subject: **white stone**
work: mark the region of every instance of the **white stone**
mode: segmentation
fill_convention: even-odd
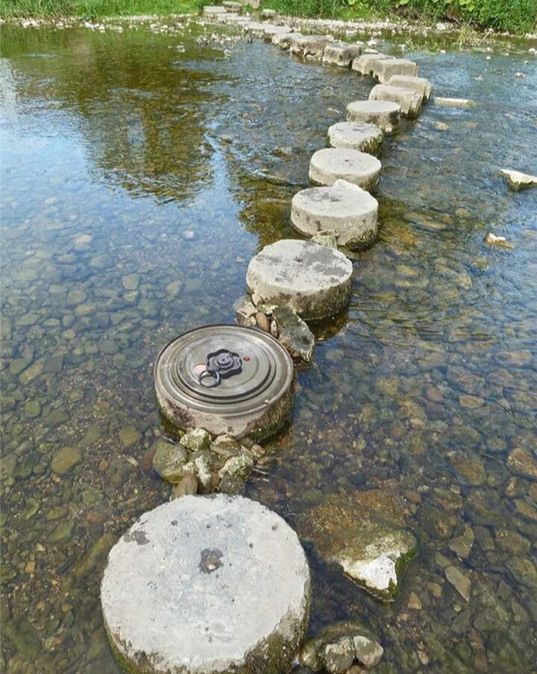
[[[381,129],[375,125],[361,122],[339,122],[329,127],[328,132],[328,137],[330,145],[334,147],[350,148],[378,156],[382,146],[384,135]]]
[[[520,191],[533,186],[537,186],[537,176],[534,176],[513,170],[501,169],[500,173],[506,178],[509,187],[514,191]]]
[[[335,231],[338,245],[350,248],[361,248],[371,244],[377,237],[377,225],[378,201],[366,191],[354,185],[343,180],[337,180],[332,186],[311,188],[300,191],[293,198],[291,206],[291,220],[294,227],[303,234],[310,236],[328,230]]]
[[[309,168],[309,177],[312,182],[323,185],[332,185],[337,179],[343,179],[367,190],[374,189],[378,183],[381,169],[381,161],[369,154],[348,148],[323,148],[312,155]]]
[[[378,78],[381,83],[386,83],[394,75],[398,75],[417,76],[418,72],[418,65],[412,61],[404,59],[391,59],[378,61],[374,64],[373,75]]]
[[[239,13],[242,9],[242,3],[234,1],[235,0],[224,0],[222,4],[227,11],[231,13]]]
[[[457,98],[450,98],[434,96],[434,103],[442,107],[447,107],[467,109],[475,106],[475,102],[471,99]]]
[[[105,626],[115,654],[131,674],[223,674],[230,671],[240,674],[286,671],[290,668],[307,624],[309,607],[310,575],[304,552],[295,533],[281,517],[255,501],[238,496],[215,495],[210,497],[184,496],[160,506],[142,516],[111,550],[101,586],[101,600]]]
[[[401,111],[401,115],[411,118],[416,118],[421,110],[422,102],[422,96],[413,89],[383,84],[378,84],[372,88],[368,99],[372,100],[391,101],[399,104]]]
[[[323,56],[322,64],[329,65],[334,65],[342,67],[350,67],[352,61],[361,55],[364,46],[362,42],[349,43],[340,41],[336,41],[326,46]]]
[[[305,320],[316,320],[336,315],[349,303],[351,289],[352,263],[340,252],[313,242],[288,239],[284,239],[266,247],[249,262],[246,281],[255,305],[262,303],[281,305],[286,304],[290,306]]]
[[[386,134],[390,134],[398,131],[401,109],[397,103],[388,101],[378,101],[368,100],[366,101],[356,101],[352,102],[347,105],[347,121],[355,121],[375,124]]]
[[[362,55],[356,59],[354,59],[351,66],[353,70],[364,76],[372,75],[377,62],[385,60],[393,60],[391,56],[379,53],[368,53]]]
[[[271,41],[275,35],[280,35],[288,34],[290,30],[291,30],[289,26],[285,25],[278,26],[270,24],[266,24],[263,33],[266,41]]]
[[[420,94],[424,103],[428,101],[432,93],[432,85],[428,79],[420,77],[397,75],[392,75],[387,83],[394,86],[409,88],[412,89]]]

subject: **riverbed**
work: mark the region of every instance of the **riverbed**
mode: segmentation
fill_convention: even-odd
[[[1,26],[2,350],[2,579],[3,669],[11,674],[119,673],[107,645],[100,612],[99,585],[109,546],[140,514],[169,498],[170,489],[151,471],[150,448],[163,431],[153,392],[152,363],[161,346],[179,333],[206,323],[233,322],[233,302],[244,293],[247,262],[265,244],[296,235],[289,223],[290,199],[308,183],[309,156],[326,144],[327,126],[344,119],[346,103],[367,97],[373,81],[346,70],[304,63],[263,42],[221,38],[219,30],[185,22],[163,33],[149,21],[105,29]],[[537,661],[537,476],[507,458],[517,449],[536,457],[537,365],[537,190],[511,193],[498,172],[503,167],[537,174],[537,69],[531,43],[505,40],[475,50],[444,41],[378,37],[377,49],[415,59],[439,96],[471,98],[476,106],[462,110],[428,103],[419,119],[385,142],[379,198],[380,240],[368,250],[354,254],[353,296],[347,313],[315,328],[318,342],[312,366],[299,367],[296,404],[291,425],[268,445],[267,457],[245,485],[245,492],[282,514],[300,535],[300,522],[323,500],[366,491],[397,501],[419,542],[419,554],[406,573],[396,602],[381,605],[322,559],[310,542],[305,547],[313,570],[312,634],[334,620],[358,618],[368,623],[386,650],[377,672],[487,672],[531,674]],[[445,569],[455,563],[471,584],[468,602],[446,578]],[[488,232],[507,238],[510,249],[491,248],[483,241]],[[52,469],[52,459],[62,448],[65,463]]]

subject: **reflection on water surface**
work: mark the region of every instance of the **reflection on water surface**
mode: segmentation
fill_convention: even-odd
[[[9,672],[117,672],[102,631],[98,586],[108,546],[141,513],[166,499],[169,491],[151,473],[147,452],[161,430],[153,396],[151,362],[160,347],[175,334],[206,322],[232,321],[232,303],[242,293],[247,262],[259,246],[294,234],[288,223],[290,198],[306,183],[309,155],[324,144],[327,126],[341,119],[347,101],[366,96],[372,83],[343,72],[300,63],[266,44],[241,42],[229,53],[195,44],[198,28],[189,26],[182,35],[159,35],[145,29],[100,34],[82,30],[23,30],[2,27],[2,258],[3,582],[4,668]],[[247,484],[246,492],[278,510],[296,527],[327,494],[349,495],[361,490],[398,500],[421,545],[395,604],[383,607],[321,560],[312,544],[306,545],[314,573],[313,631],[331,620],[356,616],[367,620],[386,648],[379,672],[531,672],[536,659],[537,585],[537,487],[531,467],[512,469],[506,459],[518,447],[535,456],[537,193],[509,194],[496,170],[505,166],[537,172],[535,71],[523,44],[509,55],[455,52],[413,54],[441,94],[475,98],[478,106],[466,111],[427,106],[420,120],[385,145],[380,193],[382,230],[379,244],[355,257],[354,293],[348,313],[330,326],[321,326],[314,365],[299,372],[299,391],[292,427],[272,444],[272,460]],[[471,580],[471,599],[467,603],[446,580],[444,569],[457,564]],[[515,246],[511,253],[490,249],[482,242],[487,231],[506,236]]]

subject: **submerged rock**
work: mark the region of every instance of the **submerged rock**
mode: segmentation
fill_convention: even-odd
[[[82,453],[78,448],[70,447],[63,447],[55,454],[52,460],[51,467],[53,472],[58,475],[63,475],[69,471],[82,460]]]
[[[299,359],[305,362],[311,362],[315,345],[315,338],[308,326],[291,307],[285,306],[274,307],[274,309],[272,317],[277,326],[278,338],[280,342],[287,350],[292,358]]]
[[[510,189],[514,191],[521,191],[533,186],[537,186],[537,176],[534,176],[513,170],[501,169],[500,172],[505,178]]]
[[[325,561],[334,562],[364,589],[375,597],[384,601],[393,601],[397,593],[401,575],[417,551],[417,543],[413,533],[394,522],[394,517],[385,517],[392,512],[393,501],[388,494],[384,495],[385,505],[377,493],[371,500],[367,491],[351,496],[332,495],[326,498],[324,502],[309,512],[307,518],[303,518],[301,532],[303,537],[312,541]],[[396,522],[402,521],[397,517]]]
[[[183,470],[188,456],[186,448],[180,445],[169,442],[163,439],[159,439],[154,446],[153,468],[159,474],[162,479],[172,483],[176,483],[180,481],[183,475]]]

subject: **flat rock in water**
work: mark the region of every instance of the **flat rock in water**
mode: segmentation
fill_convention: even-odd
[[[227,12],[226,8],[223,6],[208,6],[210,5],[203,7],[203,15],[206,16],[210,16],[208,17],[224,14]]]
[[[325,47],[323,58],[323,65],[334,65],[342,67],[350,67],[352,61],[361,55],[363,50],[364,44],[360,42],[350,43],[339,41],[335,41]]]
[[[353,60],[351,67],[355,71],[365,76],[372,75],[376,65],[376,63],[385,60],[392,60],[393,57],[380,53],[374,54],[364,54]]]
[[[418,66],[415,62],[405,59],[386,59],[378,61],[374,64],[373,75],[378,78],[379,82],[384,83],[388,82],[393,75],[417,76],[418,72]]]
[[[432,86],[429,80],[420,77],[399,75],[392,75],[387,83],[394,86],[409,88],[412,89],[420,94],[424,103],[430,99],[432,92]]]
[[[384,133],[389,134],[396,132],[398,130],[401,112],[399,104],[389,101],[366,100],[350,102],[347,106],[347,121],[371,123],[379,127]]]
[[[300,191],[292,198],[291,213],[291,220],[294,227],[303,234],[312,236],[319,232],[330,230],[334,231],[337,236],[338,245],[345,246],[349,248],[362,248],[369,245],[376,239],[378,230],[377,222],[378,206],[377,200],[364,190],[344,180],[337,180],[332,186],[311,188]]]
[[[312,182],[322,185],[332,185],[339,179],[345,180],[366,190],[374,189],[378,183],[382,166],[380,161],[372,155],[348,148],[324,148],[314,153],[310,161],[309,176]]]
[[[329,143],[332,147],[349,148],[377,156],[380,154],[384,135],[381,129],[375,125],[362,122],[339,122],[329,127],[328,132]]]
[[[266,247],[249,262],[246,279],[254,304],[288,305],[305,320],[316,320],[336,315],[349,303],[353,265],[340,251],[308,241],[284,239]]]
[[[500,172],[505,178],[510,189],[514,191],[520,191],[537,185],[537,177],[514,170],[502,169]]]
[[[309,608],[310,576],[304,552],[295,533],[278,515],[251,499],[220,495],[208,497],[187,495],[160,506],[142,516],[111,550],[101,586],[101,601],[105,626],[115,655],[132,674],[162,674],[172,672],[191,674],[221,674],[232,670],[236,674],[289,671],[307,624]]]
[[[384,601],[393,601],[397,593],[401,575],[417,551],[416,539],[409,530],[399,525],[399,517],[390,517],[390,495],[386,494],[373,508],[376,499],[363,498],[365,493],[350,496],[334,495],[329,496],[318,506],[309,511],[307,515],[299,520],[298,529],[302,538],[312,541],[320,554],[325,560],[338,564],[344,572],[354,580],[365,590],[375,597]]]
[[[391,101],[399,104],[401,111],[401,115],[410,118],[416,118],[420,111],[422,104],[422,96],[413,89],[384,84],[378,84],[372,88],[369,97],[370,100]]]
[[[475,102],[471,99],[455,98],[450,98],[434,96],[434,103],[442,107],[462,108],[463,109],[471,108],[475,106]]]

